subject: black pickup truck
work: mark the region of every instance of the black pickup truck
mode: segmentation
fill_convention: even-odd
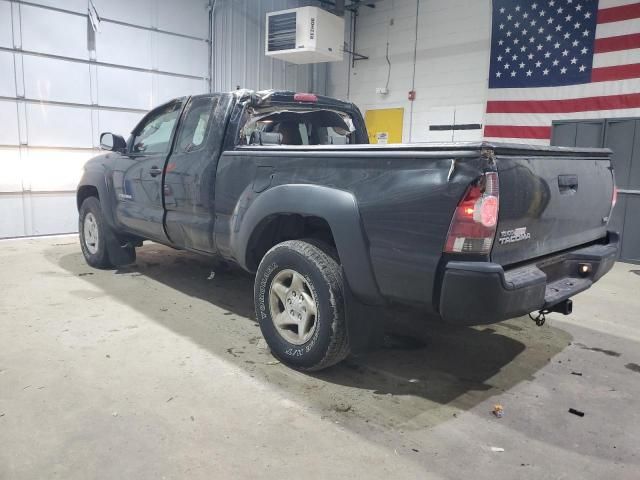
[[[261,92],[241,91],[179,98],[157,107],[143,118],[128,139],[107,132],[101,135],[101,147],[110,151],[87,162],[77,192],[81,248],[87,263],[101,269],[135,262],[135,248],[147,240],[224,259],[256,274],[254,299],[257,319],[274,356],[297,369],[319,370],[346,358],[371,316],[359,313],[396,305],[415,306],[450,323],[470,325],[496,322],[532,312],[571,312],[571,297],[588,288],[611,268],[617,255],[618,236],[606,229],[616,195],[609,150],[559,148],[487,143],[370,146],[362,116],[353,104],[311,94],[276,91]]]

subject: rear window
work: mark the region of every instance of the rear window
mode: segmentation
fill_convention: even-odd
[[[246,145],[274,144],[289,145],[341,145],[355,143],[354,124],[351,116],[344,112],[326,109],[310,110],[304,110],[286,109],[288,110],[250,111],[244,127],[241,131],[239,143]]]

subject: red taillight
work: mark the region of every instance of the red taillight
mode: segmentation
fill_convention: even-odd
[[[318,101],[318,99],[316,95],[311,93],[295,93],[294,96],[294,101],[303,102],[309,102],[314,103]]]
[[[470,186],[456,208],[450,227],[444,251],[450,253],[473,253],[486,254],[490,252],[496,230],[499,206],[499,189],[497,172],[490,172],[485,174]]]
[[[497,197],[492,195],[483,197],[480,201],[481,204],[479,208],[478,219],[483,226],[488,227],[494,227],[497,223],[497,219],[499,202]]]

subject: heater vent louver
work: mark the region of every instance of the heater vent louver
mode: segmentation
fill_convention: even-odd
[[[285,13],[275,14],[268,17],[268,37],[267,52],[273,52],[297,48],[296,47],[296,11]]]

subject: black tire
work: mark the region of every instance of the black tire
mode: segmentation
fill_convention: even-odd
[[[99,200],[92,196],[85,199],[80,207],[79,216],[79,232],[81,249],[85,259],[88,264],[93,267],[103,269],[114,267],[109,258],[107,247],[107,235],[112,234],[109,227],[105,222],[102,213]],[[98,235],[98,239],[96,247],[89,248],[85,236],[85,219],[90,213],[96,221]],[[95,248],[95,252],[91,251]]]
[[[329,367],[343,360],[350,352],[344,302],[344,288],[341,267],[330,253],[331,248],[313,240],[293,240],[280,243],[267,252],[260,263],[256,276],[254,287],[254,295],[256,314],[262,333],[274,356],[286,365],[299,370],[316,371]],[[287,341],[274,324],[269,298],[274,277],[284,270],[292,270],[302,275],[315,301],[317,313],[315,317],[315,328],[311,337],[304,344],[295,344]]]

